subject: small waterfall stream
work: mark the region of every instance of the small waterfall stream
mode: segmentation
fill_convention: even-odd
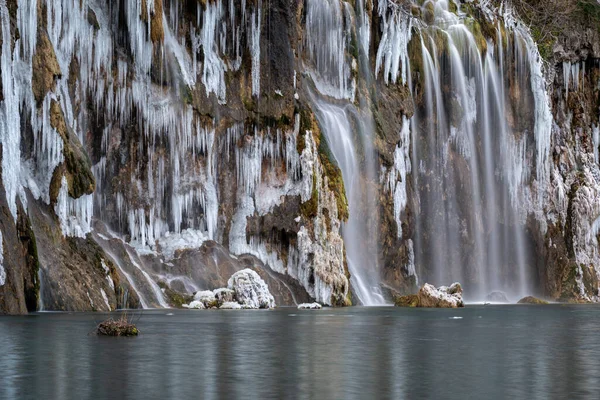
[[[311,94],[311,101],[320,126],[329,148],[342,173],[349,210],[349,218],[342,228],[346,254],[353,290],[362,305],[386,304],[381,292],[377,232],[378,205],[376,195],[368,182],[376,180],[375,153],[373,147],[373,125],[368,102],[361,98],[359,110],[354,104],[358,84],[351,71],[361,70],[360,78],[370,82],[368,51],[370,39],[367,19],[363,13],[365,6],[361,0],[356,7],[360,11],[356,17],[349,3],[336,0],[308,0],[307,4],[306,49],[309,58],[312,62],[311,77],[320,95]],[[357,51],[360,55],[359,60],[348,56],[351,36],[356,35],[361,46]],[[324,42],[320,41],[322,37],[330,38]],[[356,21],[360,25],[354,32]]]

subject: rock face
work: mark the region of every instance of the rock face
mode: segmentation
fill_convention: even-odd
[[[535,297],[531,296],[528,296],[523,298],[518,301],[518,304],[525,304],[538,305],[542,305],[549,304],[547,301],[539,299]]]
[[[394,305],[401,307],[414,307],[437,308],[455,308],[464,307],[464,303],[462,297],[462,286],[458,283],[453,283],[450,287],[442,286],[438,288],[430,284],[424,284],[416,295],[399,296],[396,300]]]
[[[258,309],[271,308],[275,308],[275,301],[266,284],[255,271],[249,269],[245,269],[234,274],[228,281],[228,288],[235,291],[237,300],[242,306]]]

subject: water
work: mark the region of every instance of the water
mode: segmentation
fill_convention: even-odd
[[[599,306],[551,305],[545,306],[472,306],[459,310],[378,308],[353,308],[304,311],[283,308],[272,311],[145,311],[137,323],[142,333],[138,338],[106,338],[87,334],[104,314],[36,314],[25,317],[0,318],[0,398],[86,399],[125,398],[432,398],[458,399],[471,398],[501,399],[596,398],[600,385],[600,343],[596,340],[600,322]]]
[[[545,183],[547,172],[547,134],[551,121],[544,84],[540,79],[540,62],[528,31],[507,17],[503,31],[500,25],[496,26],[498,41],[484,40],[471,25],[472,21],[463,14],[450,12],[447,0],[434,1],[433,25],[419,26],[410,44],[412,51],[409,81],[417,111],[411,121],[412,147],[411,153],[413,187],[418,187],[419,212],[415,214],[416,271],[421,279],[440,285],[459,280],[473,297],[482,300],[491,290],[502,290],[516,297],[532,292],[532,273],[535,263],[528,251],[524,217],[535,207],[534,201],[529,200],[528,187],[534,180],[541,188]],[[536,110],[529,113],[516,112],[526,97]],[[522,133],[530,129],[535,132],[535,142]],[[515,87],[522,88],[518,98],[514,98]]]

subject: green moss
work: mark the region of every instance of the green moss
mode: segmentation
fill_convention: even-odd
[[[346,221],[349,215],[348,204],[346,196],[344,183],[341,171],[336,162],[330,150],[324,137],[321,137],[318,149],[321,163],[323,167],[324,173],[328,178],[328,187],[335,194],[338,211],[338,216],[341,221]]]
[[[535,297],[531,296],[527,296],[518,301],[518,304],[523,304],[542,305],[549,304],[547,301],[539,299]]]
[[[414,295],[396,296],[394,299],[394,305],[398,307],[407,307],[414,308],[419,306],[419,300],[418,295]]]
[[[300,205],[300,210],[302,215],[308,220],[315,218],[318,214],[318,202],[319,196],[318,198],[317,179],[313,173],[313,182],[312,195],[310,199]]]
[[[449,0],[448,4],[449,8],[449,11],[455,14],[459,13],[458,12],[458,7],[456,3],[452,0]]]

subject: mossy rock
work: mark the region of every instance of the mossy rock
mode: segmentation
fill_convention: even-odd
[[[419,306],[419,299],[418,295],[414,294],[413,295],[397,296],[394,299],[394,305],[398,307],[408,307],[415,308]]]
[[[55,200],[60,188],[63,172],[67,179],[69,196],[76,199],[84,195],[94,193],[96,186],[95,179],[91,170],[91,163],[87,154],[76,136],[68,129],[60,104],[53,99],[50,106],[50,121],[51,125],[59,134],[63,141],[63,147],[64,165],[56,169],[53,178],[53,184],[50,192],[55,195],[50,198]]]
[[[539,305],[543,305],[550,304],[546,301],[532,296],[527,296],[518,301],[518,304],[522,304]]]
[[[347,221],[349,214],[349,210],[348,203],[345,192],[345,187],[341,171],[335,159],[330,150],[324,137],[321,137],[318,148],[319,158],[323,167],[324,175],[328,178],[327,183],[330,190],[334,193],[336,200],[338,212],[338,216],[341,221]]]

